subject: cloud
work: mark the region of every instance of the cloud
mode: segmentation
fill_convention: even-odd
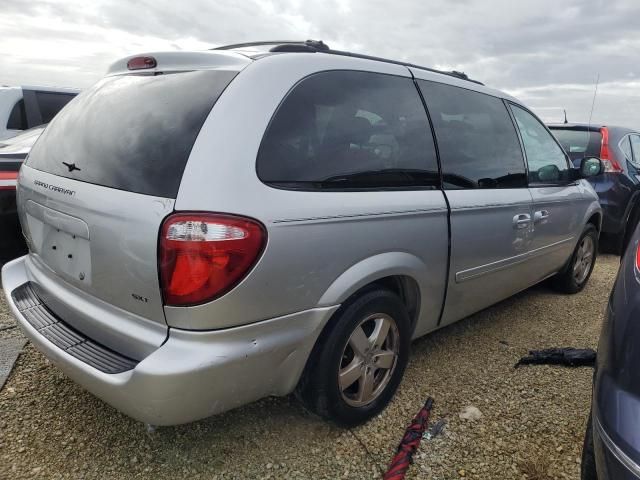
[[[640,18],[640,4],[633,0],[541,0],[516,2],[512,0],[470,0],[430,1],[408,0],[327,0],[323,2],[307,2],[300,0],[246,0],[242,2],[199,0],[180,2],[165,0],[98,0],[94,2],[42,0],[4,0],[0,20],[0,84],[57,84],[84,87],[99,79],[113,60],[132,53],[157,50],[194,49],[260,39],[322,39],[331,46],[433,66],[461,70],[493,87],[514,93],[545,118],[567,109],[571,121],[588,121],[596,76],[600,74],[600,86],[592,121],[623,124],[640,128],[640,99],[637,94],[640,71],[635,53],[640,49],[640,35],[635,19]]]

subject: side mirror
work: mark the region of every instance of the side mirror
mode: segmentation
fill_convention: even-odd
[[[604,171],[604,167],[602,162],[599,158],[595,157],[584,157],[580,162],[580,166],[577,168],[571,168],[569,172],[570,181],[573,181],[592,177],[600,174]]]
[[[587,178],[595,176],[601,174],[604,170],[602,162],[599,158],[595,157],[586,157],[581,160],[579,171],[580,171],[580,178]]]
[[[560,169],[555,165],[551,164],[539,168],[537,172],[538,180],[543,183],[550,183],[557,182],[560,178]]]

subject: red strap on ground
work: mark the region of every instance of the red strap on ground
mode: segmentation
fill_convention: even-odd
[[[434,401],[430,396],[420,411],[416,414],[411,423],[407,428],[403,437],[397,449],[397,453],[393,458],[383,478],[385,480],[403,480],[412,462],[413,455],[419,446],[423,434],[427,427],[430,414]]]

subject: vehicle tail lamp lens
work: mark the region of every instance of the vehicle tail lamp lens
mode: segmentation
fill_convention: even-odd
[[[600,131],[602,138],[600,154],[600,158],[602,161],[604,168],[604,172],[611,173],[621,173],[623,170],[619,163],[610,155],[609,142],[609,133],[607,127],[602,127]]]
[[[174,214],[167,218],[162,225],[160,237],[159,266],[162,292],[165,304],[172,306],[183,306],[201,304],[212,300],[226,293],[239,283],[255,264],[266,243],[266,232],[263,226],[255,220],[236,216],[213,214]]]
[[[156,68],[157,64],[155,57],[146,56],[141,56],[137,57],[134,57],[128,60],[127,65],[128,70],[135,70]]]
[[[0,190],[16,190],[17,180],[19,172],[9,171],[11,172],[6,172],[0,171]]]
[[[635,263],[636,271],[639,272],[640,272],[640,242],[638,242],[638,243],[636,246]]]

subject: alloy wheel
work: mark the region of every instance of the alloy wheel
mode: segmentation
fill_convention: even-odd
[[[347,404],[354,407],[360,407],[371,403],[382,393],[392,377],[397,362],[400,340],[398,328],[394,319],[387,314],[377,313],[367,317],[358,324],[351,334],[342,354],[338,376],[338,383],[342,397]]]
[[[582,239],[577,252],[573,267],[573,276],[577,284],[582,284],[586,279],[590,271],[593,261],[595,250],[595,244],[592,237],[587,235]]]

